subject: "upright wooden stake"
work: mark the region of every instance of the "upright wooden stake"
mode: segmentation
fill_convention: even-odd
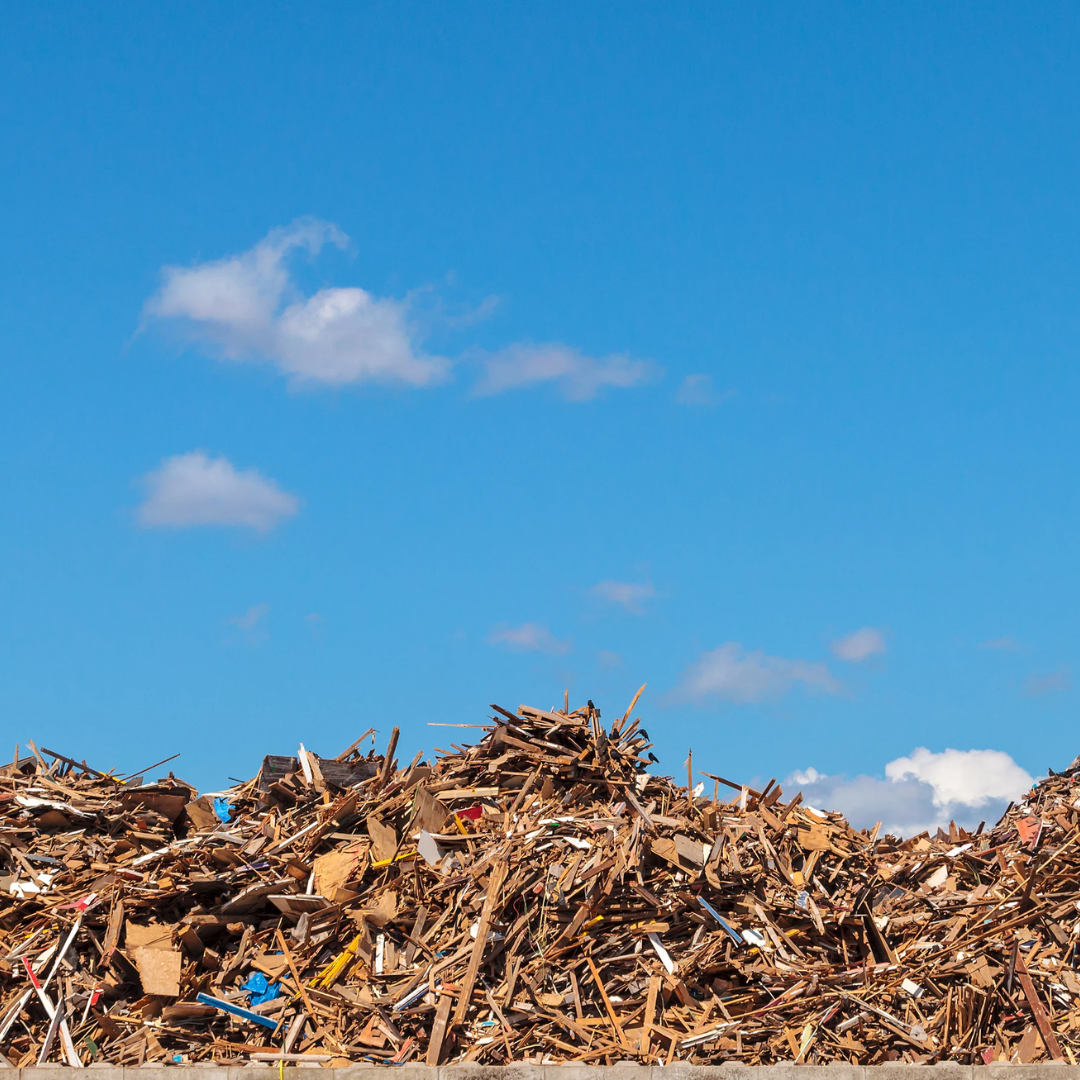
[[[483,907],[469,965],[462,984],[453,1023],[458,1024],[464,1022],[481,963],[492,918],[500,897],[501,889],[507,875],[507,863],[500,860],[493,869]]]
[[[434,1022],[432,1028],[427,1052],[426,1063],[429,1067],[438,1066],[441,1055],[442,1047],[446,1032],[453,999],[449,994],[442,994],[439,999]]]

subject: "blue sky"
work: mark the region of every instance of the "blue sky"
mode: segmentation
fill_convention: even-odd
[[[253,773],[262,754],[307,747],[333,755],[367,727],[402,726],[403,755],[469,735],[426,724],[483,722],[485,705],[594,700],[611,717],[647,682],[641,708],[664,768],[679,774],[688,746],[700,766],[742,779],[800,773],[820,799],[909,828],[949,815],[987,816],[1022,783],[1076,755],[1077,450],[1080,42],[1074,9],[1063,5],[262,4],[80,7],[8,5],[0,38],[0,239],[0,454],[0,713],[7,736],[128,770],[180,750],[177,772],[207,788]]]

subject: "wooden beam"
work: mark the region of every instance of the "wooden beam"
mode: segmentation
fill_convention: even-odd
[[[489,930],[500,897],[502,886],[507,875],[508,865],[504,860],[495,864],[490,878],[469,965],[462,984],[453,1023],[459,1024],[464,1022],[481,964]]]
[[[1016,956],[1016,973],[1045,1045],[1053,1060],[1058,1061],[1065,1060],[1059,1043],[1052,1029],[1047,1015],[1041,1001],[1038,997],[1033,983],[1023,958],[1018,949]]]
[[[426,1059],[427,1066],[433,1067],[438,1065],[447,1028],[453,999],[448,993],[440,996],[429,1040]]]

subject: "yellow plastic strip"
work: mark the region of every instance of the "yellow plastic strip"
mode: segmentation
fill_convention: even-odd
[[[363,936],[362,933],[357,935],[345,950],[334,959],[317,979],[313,981],[313,985],[320,985],[327,988],[333,985],[356,953]]]
[[[391,863],[413,857],[417,854],[417,850],[413,849],[399,853],[396,857],[372,862],[371,865],[372,868],[381,868],[390,865]]]

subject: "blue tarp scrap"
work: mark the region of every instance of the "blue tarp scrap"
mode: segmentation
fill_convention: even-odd
[[[229,823],[232,806],[229,800],[223,797],[214,798],[213,808],[216,815],[222,823]]]
[[[251,975],[246,982],[240,988],[249,993],[249,1005],[253,1006],[274,1000],[280,996],[282,988],[280,983],[270,983],[265,975],[259,971]]]

